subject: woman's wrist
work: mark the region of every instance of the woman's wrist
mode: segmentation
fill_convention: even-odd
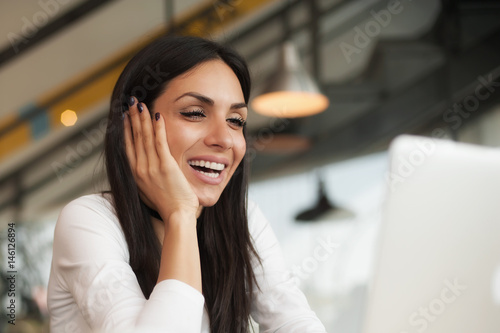
[[[165,226],[168,227],[191,226],[189,225],[196,226],[197,216],[196,211],[184,210],[179,209],[169,213],[170,214],[162,213],[160,210],[160,215],[162,216]]]

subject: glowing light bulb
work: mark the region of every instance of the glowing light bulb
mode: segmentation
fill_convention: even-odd
[[[73,126],[76,122],[78,118],[76,112],[68,109],[61,113],[61,123],[65,126],[70,127],[68,126]]]
[[[284,118],[293,118],[310,116],[322,112],[328,108],[329,104],[329,99],[319,91],[318,86],[303,67],[299,58],[298,52],[292,42],[286,41],[282,46],[278,70],[267,84],[261,95],[255,97],[251,103],[253,110],[265,116]]]

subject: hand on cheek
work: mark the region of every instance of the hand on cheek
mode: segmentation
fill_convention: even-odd
[[[144,202],[152,208],[158,211],[166,223],[173,212],[182,212],[195,215],[199,207],[198,199],[174,158],[171,155],[168,144],[164,120],[160,113],[156,113],[152,119],[146,104],[138,103],[135,98],[131,97],[129,103],[129,109],[124,119],[124,130],[126,153],[136,182]]]

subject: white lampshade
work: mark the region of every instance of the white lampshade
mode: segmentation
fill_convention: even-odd
[[[327,97],[319,92],[318,87],[305,70],[301,64],[298,54],[292,42],[286,41],[282,47],[279,69],[264,90],[262,94],[254,98],[251,104],[252,108],[260,114],[273,117],[292,118],[308,116],[322,112],[328,107],[329,101]]]

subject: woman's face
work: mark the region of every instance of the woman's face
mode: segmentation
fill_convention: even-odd
[[[212,60],[203,63],[187,72],[173,79],[167,84],[165,92],[156,99],[153,105],[154,112],[159,112],[164,117],[168,143],[172,155],[177,162],[198,198],[201,206],[208,207],[214,205],[244,156],[246,149],[246,144],[243,134],[243,125],[247,118],[247,108],[239,80],[229,66],[219,60]]]

